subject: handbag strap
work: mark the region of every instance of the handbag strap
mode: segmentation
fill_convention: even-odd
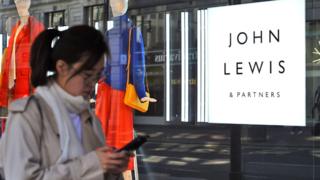
[[[130,70],[131,56],[131,42],[132,32],[132,28],[130,28],[129,31],[128,46],[128,58],[127,62],[128,60],[127,67],[127,80],[126,85],[130,84],[129,83]],[[149,90],[149,87],[147,79],[147,75],[145,75],[146,84],[147,90],[147,92],[151,92]]]
[[[131,56],[131,40],[132,28],[129,29],[128,45],[128,55],[127,62],[128,60],[127,67],[127,80],[126,85],[130,84],[129,83],[130,68]]]
[[[32,97],[35,101],[37,107],[39,111],[41,120],[40,121],[41,132],[40,135],[40,147],[42,147],[43,132],[44,130],[43,114],[41,106],[39,102],[39,100],[37,96],[33,94],[32,96],[31,94],[31,99]]]

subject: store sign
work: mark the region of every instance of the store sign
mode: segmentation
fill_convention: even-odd
[[[306,98],[305,43],[305,0],[279,0],[273,1],[212,8],[208,8],[208,55],[206,77],[211,77],[206,80],[208,94],[207,98],[209,111],[209,122],[214,123],[246,124],[269,125],[290,125],[305,126],[306,120]]]

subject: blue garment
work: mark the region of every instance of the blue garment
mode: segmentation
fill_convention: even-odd
[[[127,65],[128,49],[128,45],[129,29],[132,28],[131,47],[131,53],[130,76],[130,82],[134,85],[138,95],[140,99],[141,98],[146,96],[145,81],[145,56],[143,38],[140,30],[131,24],[133,23],[128,19],[127,15],[117,17],[113,18],[114,27],[110,30],[106,32],[106,41],[109,45],[111,53],[111,59],[108,60],[105,69],[106,83],[110,85],[114,89],[125,91],[127,78],[127,70],[126,72]]]

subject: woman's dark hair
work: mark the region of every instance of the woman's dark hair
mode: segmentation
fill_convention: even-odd
[[[66,30],[61,32],[55,29],[46,30],[40,33],[33,43],[31,50],[31,55],[30,64],[32,73],[31,74],[31,82],[34,87],[47,84],[49,77],[47,77],[47,72],[50,71],[56,73],[55,65],[58,60],[63,60],[70,66],[75,63],[84,60],[83,65],[73,74],[75,75],[79,73],[84,70],[91,69],[97,64],[101,57],[105,54],[109,57],[109,49],[105,42],[102,34],[97,30],[92,27],[85,25],[81,25],[79,26],[74,26]]]

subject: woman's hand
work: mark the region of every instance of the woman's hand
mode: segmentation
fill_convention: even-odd
[[[101,166],[104,171],[107,172],[114,174],[118,174],[126,170],[128,165],[130,155],[131,157],[132,155],[132,154],[127,152],[121,151],[123,152],[116,152],[116,149],[114,148],[109,147],[105,146],[106,147],[98,148],[96,151],[98,157],[100,161]]]
[[[142,102],[153,102],[151,103],[156,102],[157,102],[157,99],[149,97],[144,97],[139,100]]]

